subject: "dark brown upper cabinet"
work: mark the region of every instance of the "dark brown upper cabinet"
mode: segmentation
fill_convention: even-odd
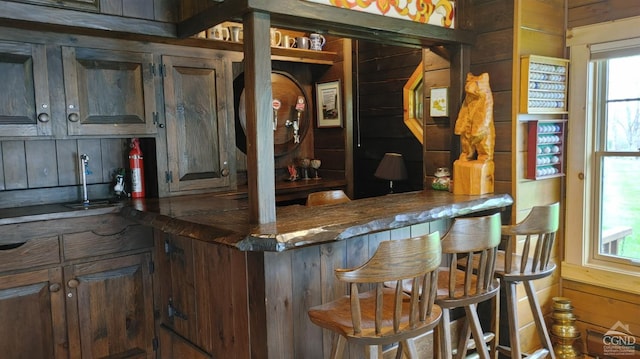
[[[227,187],[232,184],[230,167],[231,151],[235,150],[232,138],[233,123],[228,112],[233,106],[227,95],[227,74],[230,70],[225,68],[225,62],[220,59],[162,56],[162,62],[166,72],[164,79],[164,94],[169,171],[167,176],[170,192],[177,192]]]
[[[22,42],[0,41],[0,73],[2,77],[3,84],[0,88],[0,136],[47,136],[52,135],[46,52],[45,45]]]
[[[138,135],[153,134],[157,132],[155,89],[153,74],[153,59],[150,53],[70,47],[63,46],[62,51],[65,85],[67,129],[69,135]]]

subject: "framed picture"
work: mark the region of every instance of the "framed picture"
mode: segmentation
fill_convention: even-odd
[[[342,127],[341,87],[341,84],[339,80],[335,81],[316,84],[317,121],[317,127],[319,128]]]
[[[449,112],[448,107],[448,87],[432,87],[430,93],[431,94],[430,101],[430,117],[444,117],[448,116]]]

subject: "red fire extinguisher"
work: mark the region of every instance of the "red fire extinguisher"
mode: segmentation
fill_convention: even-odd
[[[143,155],[139,145],[139,138],[133,138],[131,142],[131,150],[129,153],[129,158],[131,173],[131,182],[132,186],[131,191],[131,198],[145,198],[145,183],[144,178],[143,159]]]

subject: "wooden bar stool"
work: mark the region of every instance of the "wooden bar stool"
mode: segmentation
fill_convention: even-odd
[[[488,359],[490,354],[497,358],[497,347],[499,319],[499,292],[500,284],[494,276],[496,261],[496,254],[501,238],[501,224],[500,213],[494,215],[470,218],[456,218],[448,232],[442,237],[443,262],[448,267],[440,269],[436,304],[441,306],[443,314],[438,333],[440,344],[440,353],[444,359],[466,357],[468,350],[475,349],[481,359]],[[450,313],[454,308],[464,308],[465,313],[455,353],[452,348]],[[477,312],[477,305],[489,300],[493,305],[491,332],[484,333]],[[459,261],[465,264],[462,269],[457,265]]]
[[[306,204],[308,206],[317,206],[322,205],[342,203],[349,202],[350,198],[345,194],[343,190],[329,190],[325,191],[315,192],[308,194]]]
[[[308,314],[314,324],[338,334],[332,349],[331,358],[341,358],[347,343],[363,344],[369,358],[382,358],[382,346],[399,342],[396,358],[400,358],[404,354],[409,358],[418,359],[418,354],[412,339],[436,327],[441,317],[441,309],[435,303],[438,268],[441,262],[441,248],[439,232],[419,237],[381,242],[373,256],[362,266],[352,269],[336,269],[335,273],[338,279],[350,283],[350,295],[338,299],[309,309]],[[417,290],[408,294],[403,291],[402,280],[409,281]],[[373,285],[373,290],[361,293],[358,287],[363,284]],[[385,287],[384,282],[393,282],[393,288]]]
[[[499,350],[514,359],[520,359],[522,355],[520,346],[516,288],[518,283],[522,283],[526,291],[540,341],[545,349],[540,349],[531,355],[535,357],[542,357],[548,354],[551,358],[555,359],[555,355],[537,296],[534,288],[533,281],[542,278],[551,276],[556,267],[555,263],[550,259],[555,238],[559,225],[559,202],[550,205],[533,207],[527,217],[517,224],[502,226],[502,234],[507,240],[504,251],[499,251],[497,265],[495,274],[502,282],[505,288],[509,330],[510,348],[501,346]],[[517,243],[519,235],[524,240],[521,244]],[[514,248],[520,247],[519,251]]]

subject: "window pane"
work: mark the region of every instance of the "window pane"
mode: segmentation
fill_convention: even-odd
[[[608,100],[631,99],[636,99],[640,98],[640,71],[638,71],[638,67],[640,64],[640,55],[637,56],[609,59]]]
[[[599,253],[618,256],[626,258],[640,259],[640,187],[637,183],[640,179],[640,158],[634,157],[612,157],[603,157],[601,216],[601,224]]]
[[[640,150],[640,101],[624,101],[620,102],[611,102],[607,104],[606,151],[636,151]]]

